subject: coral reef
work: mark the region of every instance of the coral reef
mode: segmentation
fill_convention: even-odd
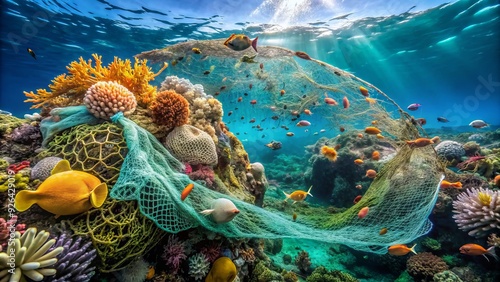
[[[221,242],[211,241],[209,243],[205,243],[203,247],[200,249],[200,253],[204,255],[210,263],[212,263],[218,258],[222,255],[221,250]]]
[[[95,267],[91,265],[96,257],[96,251],[91,246],[92,242],[84,242],[82,236],[74,239],[67,232],[63,232],[58,238],[52,249],[59,247],[63,247],[64,249],[57,257],[58,260],[54,266],[57,271],[55,275],[45,279],[46,281],[57,282],[71,281],[88,282],[95,275]]]
[[[458,195],[457,199],[453,203],[453,217],[459,228],[460,229],[467,232],[471,236],[478,238],[486,236],[493,230],[500,229],[500,191],[494,191],[489,189],[477,188],[479,189],[472,188]]]
[[[22,235],[23,235],[26,229],[26,224],[17,223],[18,219],[17,215],[13,215],[9,220],[5,220],[4,218],[0,218],[0,252],[6,247],[9,236],[12,232],[18,232]]]
[[[187,163],[186,167],[195,168],[190,171],[192,172],[187,173],[190,179],[195,181],[199,181],[203,185],[210,188],[214,186],[214,177],[215,177],[213,169],[209,166],[203,165],[195,165],[191,166]]]
[[[282,281],[282,276],[278,273],[270,269],[269,268],[269,263],[268,263],[264,261],[259,261],[255,266],[255,267],[251,275],[250,281],[252,282],[269,281]]]
[[[200,253],[196,253],[196,254],[190,257],[189,260],[189,276],[193,278],[195,281],[202,280],[208,273],[210,269],[210,263],[204,255]]]
[[[116,113],[121,112],[126,116],[128,116],[134,112],[137,106],[137,102],[134,95],[124,86],[114,81],[100,81],[90,86],[84,97],[83,101],[89,112],[93,114],[95,117],[107,120],[110,120],[111,116],[115,115]]]
[[[47,157],[42,159],[38,162],[36,164],[31,170],[31,179],[38,179],[43,181],[44,180],[48,178],[51,174],[52,169],[54,168],[57,163],[62,160],[62,158],[56,157]]]
[[[255,198],[254,204],[262,208],[264,200],[264,196],[268,186],[268,182],[265,175],[265,171],[264,167],[261,163],[255,162],[257,163],[251,163],[249,169],[250,172],[247,173],[247,180],[249,184],[250,188],[250,192]]]
[[[177,273],[180,268],[181,262],[187,258],[185,249],[184,242],[180,241],[178,237],[171,235],[168,239],[167,244],[163,247],[164,249],[162,256],[163,259],[171,271],[171,273]]]
[[[2,139],[11,134],[14,129],[17,128],[28,121],[24,120],[26,119],[21,119],[15,116],[11,115],[0,114],[0,137],[2,137]]]
[[[465,156],[466,153],[463,147],[463,145],[457,142],[449,140],[445,140],[447,141],[443,141],[436,146],[435,149],[438,155],[439,156],[451,162],[454,161],[460,161],[463,156]]]
[[[170,90],[166,90],[158,93],[155,99],[149,107],[153,121],[157,124],[164,125],[167,129],[171,129],[188,123],[190,114],[189,103],[182,95],[178,94],[174,91]]]
[[[0,281],[19,281],[28,278],[37,281],[41,281],[44,277],[54,275],[57,270],[51,267],[57,262],[56,256],[61,253],[64,249],[63,247],[58,247],[48,252],[46,251],[55,243],[56,239],[47,240],[51,234],[45,231],[37,232],[37,228],[28,228],[22,236],[19,232],[15,232],[15,237],[13,246],[9,246],[9,254],[4,252],[0,253]],[[14,254],[15,260],[10,257],[10,253]],[[11,268],[15,270],[10,273]],[[13,263],[15,266],[11,267]]]
[[[27,123],[27,120],[1,114],[0,115],[0,156],[7,156],[14,159],[10,162],[18,162],[30,159],[34,155],[34,151],[40,148],[42,141],[42,136],[37,122]]]
[[[17,190],[24,190],[29,188],[29,178],[26,174],[25,172],[19,172],[13,175],[14,181],[9,183],[9,179],[12,178],[11,174],[4,173],[0,173],[0,192],[4,192],[8,190],[10,185],[13,187]]]
[[[500,247],[500,237],[498,237],[498,235],[494,233],[493,233],[489,235],[487,243],[489,247],[490,246]]]
[[[459,279],[461,278],[451,271],[447,270],[438,273],[433,276],[433,282],[462,282],[463,280]]]
[[[49,112],[52,108],[69,106],[82,104],[84,96],[88,89],[94,84],[100,81],[115,81],[131,91],[135,96],[138,104],[142,107],[146,107],[152,100],[156,92],[156,87],[151,86],[149,82],[162,72],[167,67],[166,63],[158,73],[153,73],[150,67],[146,65],[147,61],[135,59],[134,66],[131,65],[131,61],[127,59],[124,61],[116,57],[107,67],[102,67],[102,56],[92,54],[96,65],[92,67],[92,59],[86,61],[81,57],[76,61],[71,62],[67,69],[69,74],[62,74],[53,79],[53,84],[49,85],[50,91],[43,89],[38,89],[36,94],[32,91],[23,93],[29,98],[24,102],[30,102],[35,104],[31,108],[43,108],[43,112]]]
[[[441,244],[438,240],[428,237],[426,237],[422,240],[421,245],[432,251],[436,251],[441,249]]]
[[[308,252],[304,251],[306,250],[301,250],[295,258],[295,264],[301,273],[305,273],[309,272],[311,264],[310,258]]]
[[[198,164],[215,165],[217,162],[217,154],[215,144],[210,136],[206,133],[197,128],[190,125],[184,125],[182,126],[175,127],[173,131],[169,133],[164,143],[166,147],[178,160],[192,164]]]
[[[39,146],[40,145],[41,135],[40,129],[38,125],[34,125],[25,123],[18,127],[14,129],[10,135],[10,139],[14,142],[26,145],[29,145],[35,143]]]
[[[481,149],[480,145],[477,143],[473,141],[468,141],[470,142],[467,142],[462,146],[464,150],[466,156],[476,156],[480,153]]]
[[[355,282],[359,281],[359,280],[347,273],[346,273],[336,270],[329,271],[323,266],[318,266],[306,279],[307,282]]]
[[[411,276],[419,281],[425,280],[423,281],[431,280],[435,274],[449,269],[446,264],[441,258],[436,256],[428,252],[424,252],[410,257],[407,261],[407,271]]]

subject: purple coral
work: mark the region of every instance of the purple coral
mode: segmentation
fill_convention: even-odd
[[[0,251],[6,246],[8,237],[12,232],[12,235],[15,231],[19,231],[21,235],[23,234],[26,229],[26,225],[24,224],[16,224],[18,218],[15,214],[11,219],[7,220],[3,219],[5,218],[0,218]]]
[[[185,249],[184,242],[179,241],[179,239],[172,234],[169,238],[167,243],[164,247],[164,251],[161,257],[165,260],[167,266],[171,267],[174,274],[178,272],[181,262],[187,258],[185,253]]]
[[[90,247],[92,242],[84,242],[83,237],[79,237],[75,240],[71,238],[69,234],[65,233],[62,233],[57,240],[52,249],[59,247],[64,247],[64,251],[57,256],[58,260],[54,267],[57,271],[55,275],[47,278],[43,281],[59,282],[70,281],[88,282],[95,275],[95,267],[90,265],[96,257],[96,250]]]
[[[34,126],[29,124],[22,124],[21,126],[14,129],[10,136],[10,139],[14,142],[28,145],[38,141],[39,142],[41,142],[41,137],[42,137],[40,129],[38,126]]]
[[[193,171],[188,174],[188,175],[190,179],[195,181],[200,180],[198,181],[203,181],[206,186],[208,187],[212,187],[213,185],[215,175],[214,172],[211,167],[203,165],[196,165],[192,166]]]
[[[221,256],[221,244],[220,242],[218,243],[214,241],[211,241],[210,243],[201,248],[200,253],[202,253],[207,259],[210,263],[212,263],[218,258]]]

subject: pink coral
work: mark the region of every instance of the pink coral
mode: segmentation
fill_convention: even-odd
[[[167,243],[164,247],[164,251],[162,257],[165,261],[167,266],[172,268],[172,273],[177,273],[180,267],[181,262],[187,258],[185,253],[185,249],[184,242],[179,241],[178,238],[173,235],[172,234],[169,238]]]
[[[217,243],[213,241],[211,241],[211,242],[203,247],[202,247],[200,252],[205,256],[210,263],[212,263],[218,258],[221,256],[221,242]]]
[[[3,218],[0,218],[0,251],[6,244],[10,234],[16,232],[14,231],[19,231],[22,235],[26,229],[26,225],[24,224],[18,224],[16,225],[18,217],[15,215],[10,219],[8,221]],[[14,225],[14,230],[10,230]]]
[[[185,167],[184,172],[186,174],[190,174],[193,170],[190,164],[186,162],[184,164]]]
[[[195,181],[198,180],[204,181],[206,186],[208,187],[212,187],[213,186],[214,178],[214,172],[211,167],[202,165],[194,165],[196,166],[192,166],[193,171],[190,173],[188,175],[190,179]]]
[[[131,114],[135,111],[137,104],[134,94],[121,84],[111,81],[99,81],[93,85],[88,89],[84,98],[84,103],[87,107],[90,113],[91,113],[98,118],[108,119],[116,113],[121,112],[126,116]]]

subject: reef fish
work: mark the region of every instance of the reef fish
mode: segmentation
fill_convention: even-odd
[[[191,192],[194,187],[194,185],[195,184],[191,183],[187,185],[184,189],[181,194],[181,201],[184,201],[186,198]]]
[[[51,172],[51,176],[46,179],[38,188],[36,191],[23,190],[18,193],[15,198],[15,208],[21,212],[27,210],[34,204],[38,204],[41,208],[58,216],[63,215],[73,215],[83,213],[93,207],[96,208],[102,206],[108,194],[108,189],[106,183],[102,183],[98,178],[91,174],[84,172],[71,170],[68,160],[62,160],[56,164]]]
[[[287,194],[287,193],[283,191],[286,197],[285,200],[286,202],[288,199],[292,199],[294,201],[293,204],[296,202],[301,202],[305,200],[308,194],[309,195],[312,197],[314,196],[310,193],[310,192],[313,186],[311,186],[308,190],[307,192],[302,190],[297,190],[291,193],[292,194]]]
[[[257,45],[258,37],[252,40],[247,36],[242,34],[232,34],[224,43],[224,45],[235,51],[241,51],[245,50],[251,46],[257,53]]]
[[[412,148],[417,147],[424,147],[431,144],[434,144],[434,142],[432,139],[426,138],[417,138],[419,139],[408,141],[405,142]]]
[[[489,261],[486,255],[490,255],[497,260],[498,260],[498,258],[494,250],[495,246],[491,246],[490,248],[486,249],[483,247],[477,244],[473,244],[469,243],[462,246],[461,246],[459,250],[461,254],[471,255],[474,256],[481,255],[483,256]]]
[[[344,109],[348,109],[350,105],[350,103],[347,97],[345,95],[343,98],[343,105]]]
[[[232,282],[236,277],[237,273],[237,269],[235,265],[231,259],[227,257],[219,257],[214,263],[210,271],[205,279],[205,282]]]
[[[437,117],[437,121],[439,122],[446,123],[450,121],[446,118],[444,117]]]
[[[362,219],[362,218],[366,217],[369,211],[369,207],[363,207],[358,213],[358,218]]]
[[[445,180],[443,180],[440,185],[440,188],[454,188],[461,189],[462,187],[462,183],[458,181],[452,183]]]
[[[475,128],[483,128],[488,126],[489,125],[482,120],[475,120],[473,121],[468,125]]]
[[[372,169],[368,169],[366,172],[366,175],[365,176],[369,178],[375,178],[377,176],[377,172],[376,171]]]
[[[306,120],[302,120],[300,121],[295,125],[299,127],[309,126],[312,124],[308,121]]]
[[[419,107],[423,106],[422,105],[417,103],[412,103],[414,104],[411,104],[406,108],[411,111],[415,111],[419,109]]]
[[[365,87],[361,86],[360,85],[359,89],[362,95],[366,97],[369,97],[369,92]]]
[[[375,135],[380,134],[382,131],[379,129],[375,127],[366,127],[365,129],[365,133]]]
[[[27,51],[36,61],[36,55],[32,49],[28,48],[27,47]]]
[[[388,248],[388,251],[390,255],[399,256],[403,256],[409,253],[410,252],[414,252],[412,253],[417,254],[414,249],[416,245],[416,244],[409,248],[406,245],[402,244],[395,244],[397,245],[393,245]]]
[[[212,204],[212,208],[199,212],[202,214],[207,215],[211,215],[216,223],[225,223],[230,221],[241,212],[239,211],[231,200],[223,198],[219,198],[214,200]]]

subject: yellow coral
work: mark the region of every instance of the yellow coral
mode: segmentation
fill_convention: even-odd
[[[479,192],[478,195],[478,199],[483,206],[489,206],[492,200],[491,195],[488,194],[483,192]]]
[[[38,89],[36,94],[32,91],[23,93],[29,98],[24,102],[30,102],[35,104],[30,108],[47,108],[62,107],[71,105],[82,104],[84,96],[88,88],[99,81],[115,81],[124,86],[134,94],[140,106],[146,107],[154,97],[156,92],[156,88],[148,83],[162,72],[168,66],[166,62],[159,72],[155,73],[146,64],[148,60],[140,60],[136,58],[132,68],[130,59],[122,60],[117,57],[106,67],[102,66],[102,56],[92,54],[96,65],[92,67],[92,59],[85,61],[81,56],[78,61],[71,62],[67,69],[70,74],[62,74],[56,77],[49,86],[51,93],[45,89]]]

